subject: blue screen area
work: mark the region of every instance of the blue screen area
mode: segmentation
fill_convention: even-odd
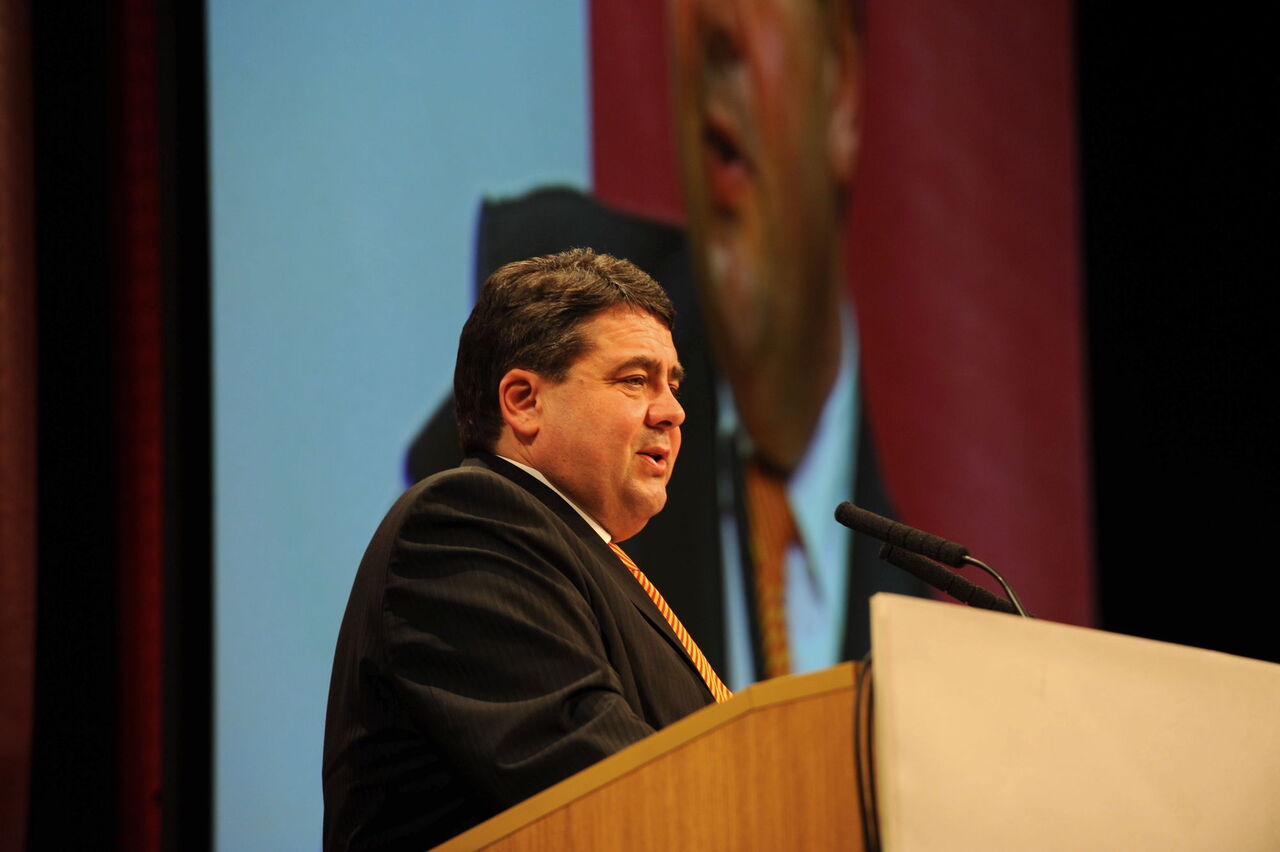
[[[208,0],[213,279],[215,526],[214,824],[217,849],[316,849],[320,846],[322,726],[334,643],[355,568],[378,521],[404,485],[403,460],[407,445],[451,384],[455,344],[471,300],[475,217],[479,200],[556,182],[586,188],[589,173],[586,26],[582,4],[387,2],[250,2]]]

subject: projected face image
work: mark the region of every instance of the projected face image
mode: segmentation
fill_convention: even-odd
[[[858,67],[853,27],[839,3],[828,6],[813,0],[675,0],[670,7],[677,100],[676,120],[693,253],[719,363],[731,382],[743,418],[757,445],[779,468],[787,469],[803,449],[834,374],[819,366],[834,359],[831,347],[838,346],[837,290],[841,286],[839,237],[844,186],[852,172],[857,140]]]

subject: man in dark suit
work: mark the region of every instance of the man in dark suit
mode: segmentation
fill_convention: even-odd
[[[488,279],[461,337],[454,383],[458,430],[468,457],[462,466],[418,482],[397,501],[376,532],[359,568],[339,635],[329,697],[323,766],[326,850],[428,848],[716,699],[729,696],[693,641],[662,612],[661,595],[619,548],[666,505],[666,486],[680,451],[684,410],[675,397],[684,376],[670,332],[675,312],[661,288],[632,264],[584,249],[508,264]]]
[[[686,373],[680,400],[688,415],[681,429],[686,453],[669,487],[667,510],[657,516],[628,544],[628,551],[642,564],[697,637],[704,652],[720,672],[726,659],[724,573],[713,568],[725,564],[720,515],[727,510],[745,521],[740,484],[742,479],[741,442],[720,432],[719,376],[714,364],[691,271],[687,241],[682,229],[615,211],[579,191],[548,187],[515,199],[485,202],[479,214],[476,271],[480,283],[494,270],[516,258],[561,251],[576,245],[589,245],[602,252],[626,257],[659,281],[672,300],[679,318],[672,333]],[[857,659],[869,646],[866,612],[868,596],[880,590],[917,594],[920,588],[910,577],[878,560],[878,541],[854,538],[849,555],[848,616],[841,659]],[[436,410],[411,443],[406,463],[410,483],[458,464],[462,459],[452,396]],[[881,481],[866,417],[857,424],[842,424],[856,478],[852,491],[840,496],[886,516],[894,513]],[[759,634],[752,615],[756,652],[759,657]],[[743,571],[746,565],[726,569]]]

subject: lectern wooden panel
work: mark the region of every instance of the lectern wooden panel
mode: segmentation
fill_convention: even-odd
[[[436,848],[440,852],[483,849],[507,852],[583,850],[771,850],[786,849],[861,850],[862,844],[853,753],[854,664],[847,664],[813,674],[781,678],[752,686],[727,703],[706,708],[574,776]]]

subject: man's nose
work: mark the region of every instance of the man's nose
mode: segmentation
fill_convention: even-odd
[[[649,425],[659,428],[672,428],[679,427],[685,420],[685,411],[672,390],[668,387],[664,389],[660,396],[654,400],[649,409]]]

